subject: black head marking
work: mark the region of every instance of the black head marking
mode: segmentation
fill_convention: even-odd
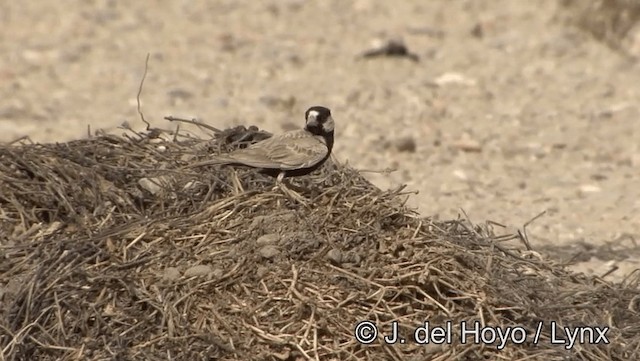
[[[305,113],[306,124],[305,129],[310,132],[317,135],[321,135],[331,133],[333,133],[334,129],[334,122],[332,118],[330,109],[322,106],[313,106],[308,109]]]

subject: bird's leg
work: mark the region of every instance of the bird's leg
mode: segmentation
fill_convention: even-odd
[[[276,179],[276,184],[273,190],[279,189],[288,197],[292,200],[300,203],[306,205],[307,203],[304,197],[298,193],[288,188],[286,184],[283,180],[284,178],[285,172],[280,172]]]
[[[277,177],[276,180],[275,184],[272,190],[275,191],[281,188],[281,186],[282,186],[285,173],[286,172],[280,172]]]

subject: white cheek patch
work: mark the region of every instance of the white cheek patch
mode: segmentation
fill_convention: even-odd
[[[328,132],[333,131],[334,129],[334,120],[330,117],[329,117],[326,122],[322,125],[324,130]]]

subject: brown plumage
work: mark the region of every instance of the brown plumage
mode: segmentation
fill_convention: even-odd
[[[279,182],[285,177],[309,174],[321,166],[330,156],[334,141],[334,122],[329,109],[321,106],[315,106],[308,109],[305,113],[306,124],[304,129],[286,132],[251,145],[246,148],[236,150],[226,154],[217,155],[206,161],[190,165],[189,168],[218,164],[237,165],[259,168],[264,172],[273,176],[277,176]]]

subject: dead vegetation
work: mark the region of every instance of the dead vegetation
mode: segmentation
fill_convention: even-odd
[[[566,18],[569,22],[606,44],[613,49],[620,51],[636,58],[640,56],[640,2],[633,0],[561,0],[560,14]]]
[[[224,132],[209,142],[158,131],[124,137],[103,134],[89,139],[62,144],[23,144],[0,147],[0,347],[4,360],[424,360],[538,359],[637,360],[640,353],[640,293],[637,274],[620,285],[571,273],[522,246],[521,236],[500,234],[501,228],[494,224],[472,225],[464,219],[441,221],[422,217],[403,206],[402,190],[380,191],[350,167],[329,162],[316,174],[294,180],[310,201],[308,207],[291,200],[273,188],[273,180],[252,170],[211,167],[198,172],[180,170],[192,158],[232,148],[262,138],[262,133],[240,127]],[[460,322],[478,321],[485,326],[522,327],[528,339],[520,345],[509,341],[502,351],[494,344],[460,343]],[[609,343],[578,344],[567,351],[563,345],[551,344],[551,321],[561,327],[606,326]],[[373,320],[386,335],[395,320],[407,343],[387,346],[380,335],[370,346],[358,343],[353,334],[358,321]],[[419,345],[412,341],[413,330],[427,321],[438,327],[452,321],[453,344]],[[533,340],[540,321],[544,323],[536,346]],[[555,338],[567,338],[560,329]]]

